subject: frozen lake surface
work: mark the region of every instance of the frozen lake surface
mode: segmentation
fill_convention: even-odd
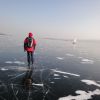
[[[24,52],[23,47],[23,40],[18,40],[12,36],[0,36],[0,100],[100,100],[100,57],[99,53],[100,49],[100,41],[78,41],[74,46],[72,42],[73,41],[68,41],[60,39],[37,39],[37,43],[36,51],[34,56],[35,60],[34,64],[31,70],[27,67],[26,56],[26,52]],[[24,85],[25,80],[30,78],[32,81],[29,80],[29,83],[33,83],[28,87],[27,87],[26,82]]]

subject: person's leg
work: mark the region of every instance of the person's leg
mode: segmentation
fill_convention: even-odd
[[[34,61],[33,52],[31,52],[31,60],[33,66]]]
[[[27,51],[27,58],[28,66],[30,66],[30,52]]]

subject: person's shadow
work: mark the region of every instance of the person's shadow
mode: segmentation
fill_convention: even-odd
[[[33,68],[32,67],[28,69],[23,79],[22,78],[22,82],[24,89],[29,90],[31,89],[33,80],[32,76],[33,72]]]
[[[34,67],[30,67],[32,68],[27,69],[26,73],[22,80],[22,85],[24,90],[25,90],[24,94],[25,93],[24,95],[25,99],[30,100],[28,99],[32,98],[32,100],[34,99],[35,100],[45,100],[45,96],[47,91],[47,89],[45,89],[45,85],[39,81],[41,79],[39,78],[40,70],[39,72],[35,72],[34,69]]]

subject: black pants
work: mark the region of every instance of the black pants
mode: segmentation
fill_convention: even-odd
[[[34,63],[33,52],[28,52],[27,50],[27,56],[28,66],[31,66],[29,65]]]

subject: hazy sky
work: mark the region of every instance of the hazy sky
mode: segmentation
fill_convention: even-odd
[[[48,37],[67,38],[72,38],[77,37],[75,38],[92,39],[100,39],[100,0],[0,0],[0,32],[13,34],[24,35],[28,32],[32,32],[36,35],[42,37]]]

